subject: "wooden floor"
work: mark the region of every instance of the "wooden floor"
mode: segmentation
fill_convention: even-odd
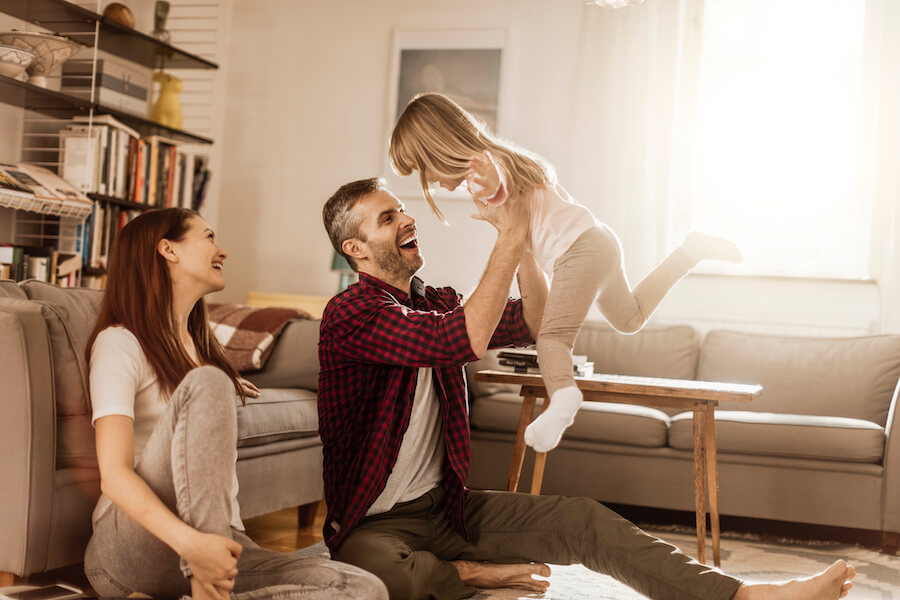
[[[312,527],[298,528],[297,508],[292,508],[249,519],[243,519],[247,535],[262,547],[282,552],[289,552],[315,544],[323,540],[322,531],[325,519],[326,508],[324,502],[320,502]]]

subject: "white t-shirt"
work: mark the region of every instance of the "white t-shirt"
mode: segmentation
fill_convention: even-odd
[[[565,251],[569,249],[581,234],[598,223],[590,211],[575,200],[558,184],[548,184],[544,187],[535,189],[531,196],[532,208],[529,237],[529,248],[533,253],[540,268],[548,275],[552,276],[555,262]]]
[[[384,489],[367,512],[367,516],[383,513],[393,508],[396,504],[416,499],[439,485],[442,479],[442,467],[444,455],[444,441],[439,402],[433,386],[432,369],[423,367],[418,370],[416,389],[409,423],[403,437],[396,462],[389,476]]]
[[[90,371],[90,386],[92,409],[92,424],[102,417],[113,415],[129,416],[134,422],[134,452],[135,466],[139,463],[143,451],[160,417],[166,408],[168,399],[160,387],[157,376],[133,333],[121,326],[110,326],[99,333],[91,350]],[[237,498],[238,484],[235,472],[232,484],[232,527],[243,530]],[[109,504],[98,506],[98,516],[108,508]]]

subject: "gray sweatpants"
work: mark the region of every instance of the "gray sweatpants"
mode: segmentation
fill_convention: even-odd
[[[550,395],[564,387],[575,386],[571,357],[574,342],[592,304],[596,302],[602,314],[613,328],[622,333],[634,333],[642,328],[670,289],[695,266],[695,261],[681,249],[676,249],[632,289],[625,274],[620,242],[613,231],[604,224],[585,231],[555,263],[552,280],[537,340],[538,359],[545,385]]]
[[[465,541],[450,525],[443,510],[443,490],[439,486],[416,500],[398,505],[386,513],[366,518],[346,539],[333,557],[361,567],[379,576],[386,584],[392,600],[456,600],[474,595],[476,590],[464,584],[450,561],[461,560],[501,563],[541,562],[555,564],[582,564],[588,568],[611,576],[654,600],[729,600],[742,583],[712,567],[700,564],[671,545],[648,534],[593,499],[500,492],[468,491],[465,510],[469,542]]]
[[[237,430],[234,389],[230,380],[220,369],[206,366],[192,370],[176,389],[143,452],[136,471],[170,509],[189,525],[200,531],[230,537],[242,545],[243,551],[238,561],[234,593],[243,598],[323,599],[383,599],[387,597],[384,586],[376,577],[354,566],[325,559],[285,554],[261,548],[243,533],[231,527],[231,491],[235,466]],[[176,598],[190,593],[188,564],[169,547],[102,496],[98,504],[107,506],[106,511],[95,511],[93,534],[86,551],[84,569],[90,583],[101,596],[123,597],[137,591],[158,598]]]

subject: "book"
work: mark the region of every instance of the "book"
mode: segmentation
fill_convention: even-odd
[[[498,351],[498,358],[516,362],[525,366],[538,366],[537,350],[533,348],[509,348]],[[588,362],[588,357],[585,355],[572,354],[572,361],[574,365],[581,364]]]
[[[125,132],[129,137],[140,138],[140,133],[120,121],[111,115],[105,114],[94,114],[92,121],[88,115],[75,115],[71,120],[75,123],[80,123],[85,124],[89,122],[96,124],[101,124],[109,126]]]
[[[100,130],[95,128],[88,138],[88,131],[61,130],[59,134],[60,142],[60,150],[61,176],[82,192],[96,192],[98,188],[97,173],[97,165]]]

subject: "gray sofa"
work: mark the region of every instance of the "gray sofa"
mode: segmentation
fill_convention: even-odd
[[[24,576],[81,562],[91,530],[91,512],[100,492],[84,364],[84,349],[96,319],[101,293],[82,289],[64,289],[36,281],[17,283],[0,279],[0,378],[3,418],[0,427],[0,575],[9,581],[11,574]],[[316,350],[319,321],[295,320],[287,325],[263,370],[245,375],[262,389],[262,396],[238,408],[239,447],[237,469],[243,519],[290,507],[301,507],[297,514],[308,517],[323,496],[321,443],[317,433],[316,393],[318,365]]]
[[[896,386],[900,377],[900,335],[831,339],[786,337],[711,330],[702,340],[691,327],[679,326],[649,329],[632,336],[620,335],[602,324],[590,323],[583,328],[574,350],[595,362],[595,372],[645,376],[762,384],[764,393],[751,404],[720,405],[716,415],[719,474],[719,507],[722,515],[830,526],[880,534],[884,552],[896,553],[900,529],[900,419]],[[547,494],[584,495],[609,503],[672,510],[693,511],[691,415],[638,406],[594,403],[584,405],[558,448],[548,454],[542,492]],[[475,488],[504,489],[521,402],[516,386],[476,383],[472,377],[477,370],[498,368],[495,351],[470,366],[472,461],[469,484]],[[525,468],[519,489],[528,489],[531,468]]]

